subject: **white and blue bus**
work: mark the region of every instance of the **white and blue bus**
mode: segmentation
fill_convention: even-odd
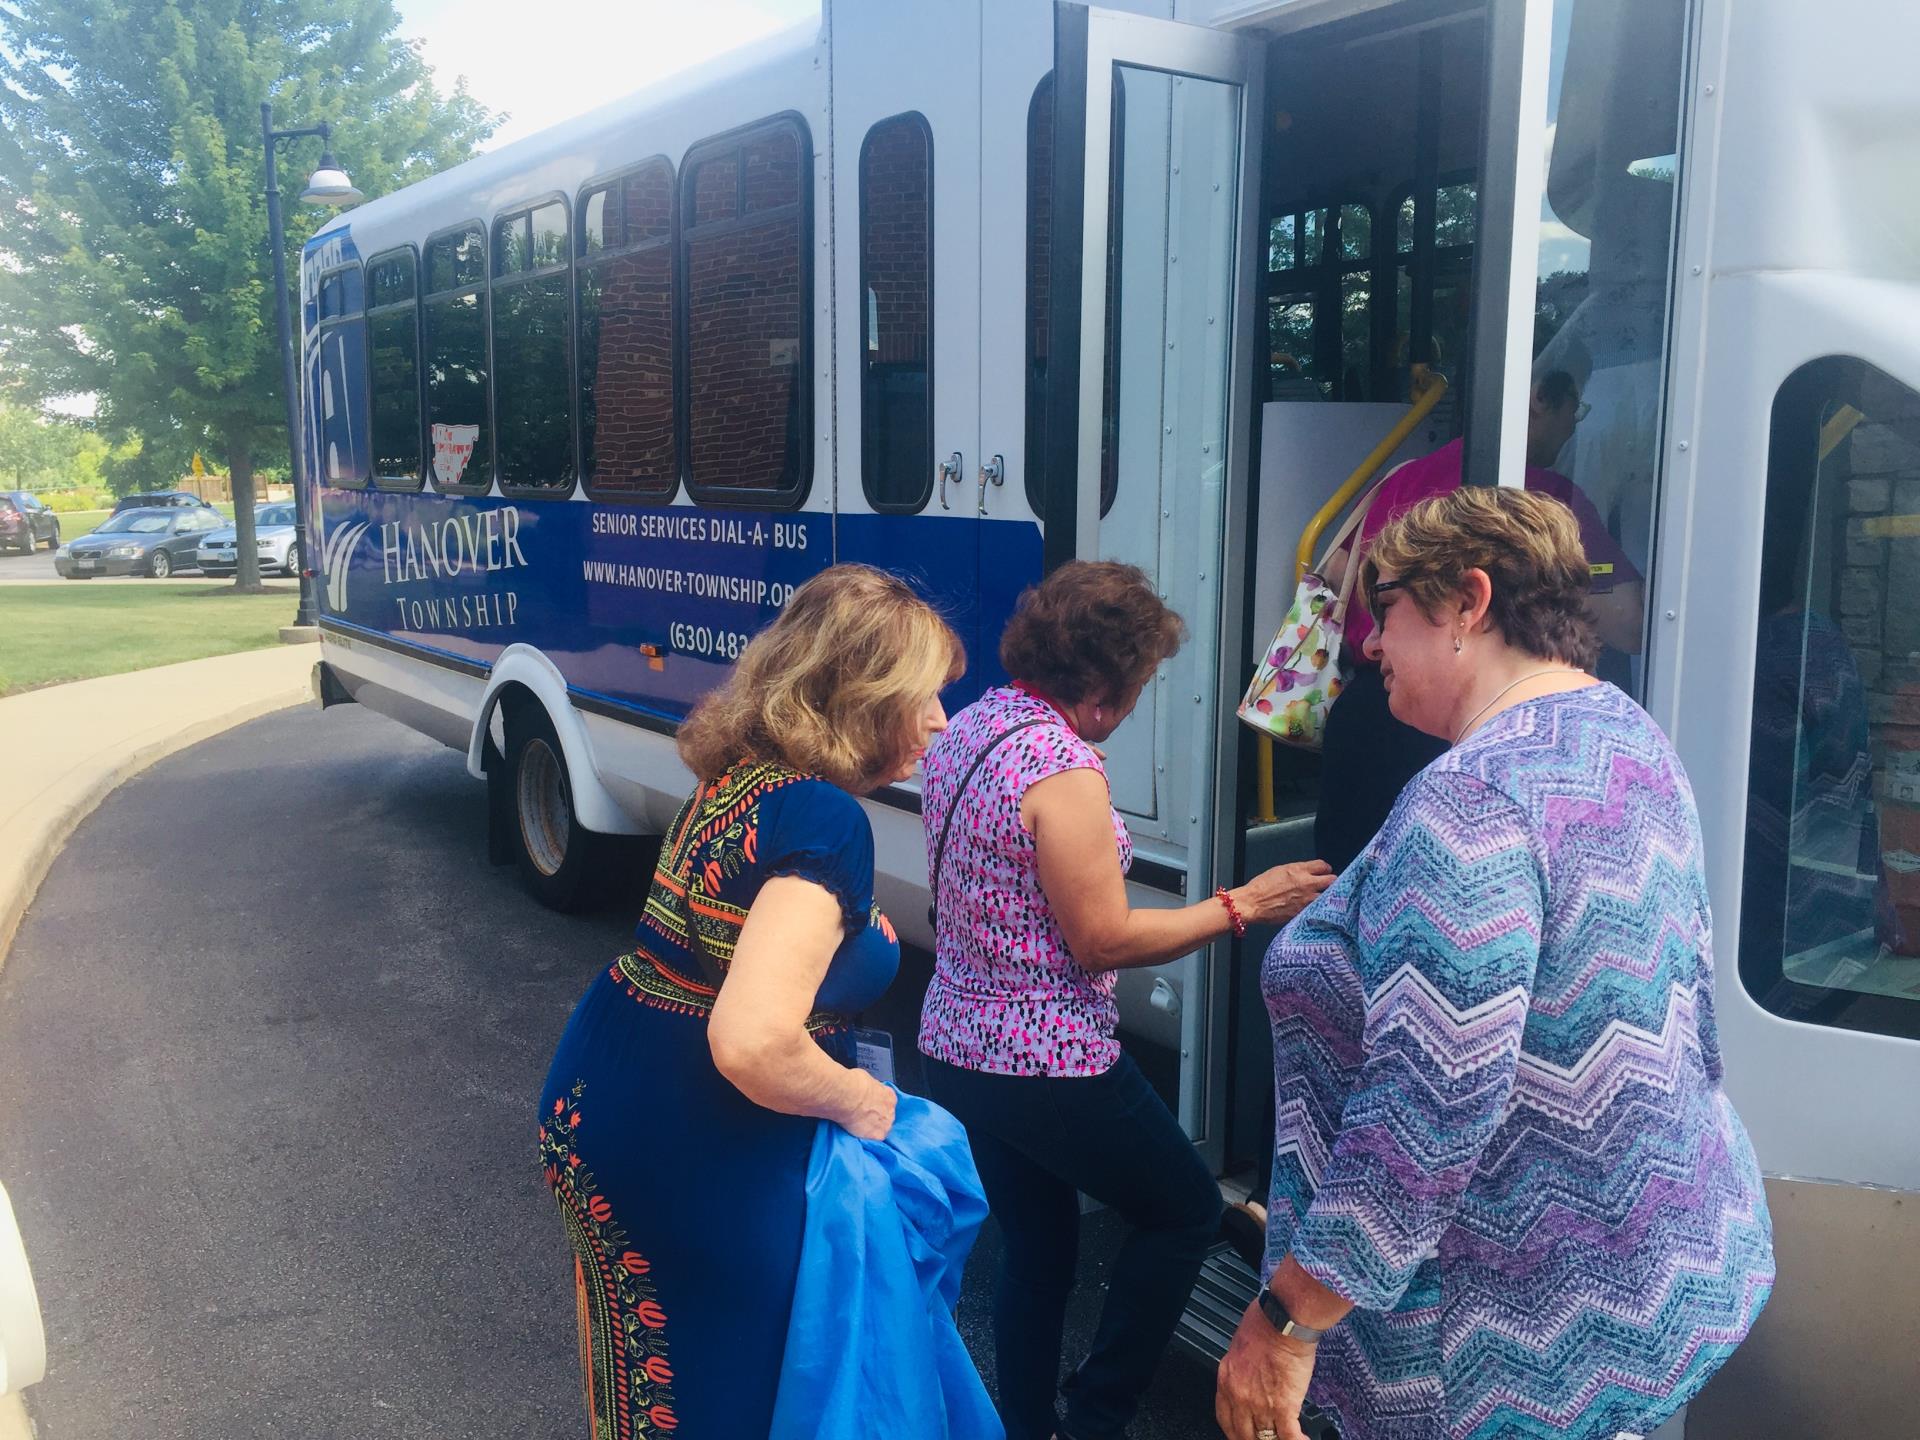
[[[1920,11],[1885,0],[1155,0],[1092,8],[1046,0],[824,0],[821,20],[344,214],[308,243],[301,267],[305,497],[322,621],[321,699],[360,702],[461,750],[490,788],[494,847],[549,904],[568,904],[599,836],[659,833],[692,783],[672,747],[676,725],[800,582],[836,560],[901,571],[955,618],[971,660],[951,706],[996,680],[998,634],[1020,590],[1065,557],[1117,557],[1145,566],[1192,632],[1109,748],[1115,798],[1135,834],[1134,898],[1169,903],[1310,850],[1317,760],[1263,748],[1233,717],[1258,649],[1276,627],[1323,506],[1358,474],[1464,436],[1469,481],[1519,483],[1534,376],[1563,370],[1582,391],[1582,421],[1556,462],[1590,497],[1644,581],[1642,634],[1601,661],[1674,737],[1700,798],[1718,926],[1719,1012],[1731,1088],[1770,1176],[1782,1281],[1758,1332],[1687,1417],[1693,1436],[1906,1434],[1920,1313],[1920,331]],[[1229,1186],[1263,1146],[1270,1076],[1255,936],[1125,978],[1126,1039]],[[926,865],[913,786],[873,796],[881,903],[924,945]],[[1232,1329],[1232,1276],[1211,1268],[1182,1334],[1203,1351]]]

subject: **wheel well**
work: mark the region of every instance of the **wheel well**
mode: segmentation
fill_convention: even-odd
[[[502,686],[494,699],[488,719],[488,739],[503,757],[507,753],[513,736],[527,723],[530,711],[544,712],[542,702],[530,688],[516,682]]]

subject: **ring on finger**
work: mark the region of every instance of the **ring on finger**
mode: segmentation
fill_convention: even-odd
[[[1261,1428],[1256,1431],[1256,1440],[1278,1440],[1278,1433],[1276,1429],[1270,1428]]]

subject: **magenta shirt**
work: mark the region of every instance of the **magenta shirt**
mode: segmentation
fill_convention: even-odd
[[[1425,456],[1407,462],[1389,474],[1372,500],[1359,530],[1355,555],[1363,555],[1366,549],[1391,521],[1425,499],[1448,493],[1461,485],[1463,464],[1463,439],[1456,439]],[[1605,594],[1617,585],[1637,583],[1642,578],[1608,530],[1597,509],[1570,479],[1554,470],[1528,466],[1525,471],[1525,489],[1562,501],[1573,511],[1592,573],[1592,593]],[[1357,584],[1343,623],[1345,653],[1352,664],[1367,663],[1361,648],[1375,625]]]
[[[931,877],[937,899],[935,972],[924,1001],[918,1044],[922,1054],[958,1067],[1007,1075],[1090,1076],[1105,1072],[1119,1058],[1114,974],[1092,975],[1074,959],[1038,881],[1035,843],[1019,817],[1024,794],[1037,781],[1074,768],[1106,773],[1100,758],[1048,704],[1009,686],[990,691],[958,714],[924,757],[923,809],[930,872],[943,826],[954,816],[941,874]],[[955,788],[987,744],[1013,726],[1034,718],[1047,719],[1003,741],[978,768],[955,807]],[[1118,863],[1124,872],[1131,860],[1130,836],[1116,811],[1113,826]]]

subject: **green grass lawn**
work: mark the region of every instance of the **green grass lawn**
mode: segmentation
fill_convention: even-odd
[[[0,697],[51,684],[119,673],[278,644],[278,628],[293,623],[298,599],[293,586],[263,596],[234,595],[231,584],[211,583],[207,586],[133,584],[22,585],[5,587],[0,605]]]

